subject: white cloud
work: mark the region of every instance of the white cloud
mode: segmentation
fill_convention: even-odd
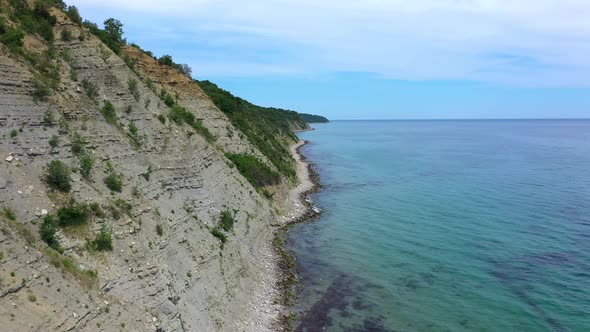
[[[100,8],[116,17],[122,10],[137,16],[136,20],[159,18],[156,24],[171,24],[179,34],[197,32],[203,34],[210,33],[212,37],[223,36],[220,40],[210,40],[211,45],[218,46],[225,63],[211,63],[209,72],[224,75],[253,75],[259,73],[305,73],[343,71],[366,71],[386,77],[414,80],[425,79],[463,79],[521,85],[562,86],[590,86],[590,2],[578,0],[370,0],[361,1],[341,0],[314,1],[310,0],[241,1],[215,0],[122,1],[105,0],[78,0],[71,3],[82,8]],[[239,49],[246,46],[243,38],[255,45],[276,48],[276,52],[264,53],[255,61],[222,55],[224,48]],[[199,68],[198,57],[192,65]],[[286,70],[279,70],[279,65],[286,66]]]

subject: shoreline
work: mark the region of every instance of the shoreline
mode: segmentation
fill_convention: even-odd
[[[310,196],[320,190],[322,186],[319,180],[319,175],[314,169],[312,164],[308,162],[306,157],[299,151],[302,147],[309,143],[307,140],[301,140],[290,147],[291,153],[297,164],[297,176],[300,182],[298,186],[290,190],[290,198],[292,206],[290,213],[281,220],[282,226],[276,231],[273,246],[277,259],[278,277],[277,286],[279,294],[277,300],[282,307],[278,318],[278,331],[290,331],[292,327],[292,322],[296,317],[295,313],[291,312],[290,308],[294,303],[295,298],[294,289],[297,283],[297,276],[295,272],[296,266],[295,260],[291,253],[284,246],[282,237],[290,227],[296,224],[311,221],[320,215],[322,212],[313,205]]]
[[[297,284],[296,267],[294,258],[284,247],[282,237],[290,226],[300,223],[310,221],[320,215],[321,211],[314,207],[308,196],[320,190],[319,176],[315,171],[312,166],[299,151],[309,141],[301,140],[290,146],[290,151],[296,163],[296,172],[299,184],[289,190],[287,215],[277,216],[277,226],[272,235],[272,240],[265,244],[260,254],[261,268],[257,285],[245,309],[244,315],[237,324],[236,330],[245,332],[290,331],[292,322],[295,317],[290,310],[294,300],[294,288]]]

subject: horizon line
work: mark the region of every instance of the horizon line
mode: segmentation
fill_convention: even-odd
[[[401,118],[379,119],[328,119],[330,122],[335,121],[511,121],[536,120],[540,121],[553,120],[590,120],[590,116],[585,118],[423,118],[405,119]],[[317,122],[312,124],[318,124]]]

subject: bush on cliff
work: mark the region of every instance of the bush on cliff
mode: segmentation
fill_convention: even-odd
[[[247,154],[240,154],[226,153],[225,156],[230,160],[231,160],[241,174],[256,188],[260,188],[269,185],[279,184],[280,180],[280,175],[275,171],[255,157]]]
[[[64,192],[69,192],[71,188],[70,180],[71,181],[69,168],[62,162],[58,160],[53,160],[48,164],[44,179],[47,185],[52,189]]]

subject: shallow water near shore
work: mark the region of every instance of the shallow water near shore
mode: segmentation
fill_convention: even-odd
[[[324,214],[314,222],[292,226],[286,237],[286,246],[296,257],[300,279],[299,299],[294,308],[301,315],[295,326],[297,331],[494,331],[590,331],[590,120],[505,120],[501,121],[339,121],[317,126],[317,130],[297,135],[311,142],[300,150],[318,169],[324,189],[312,197]]]

